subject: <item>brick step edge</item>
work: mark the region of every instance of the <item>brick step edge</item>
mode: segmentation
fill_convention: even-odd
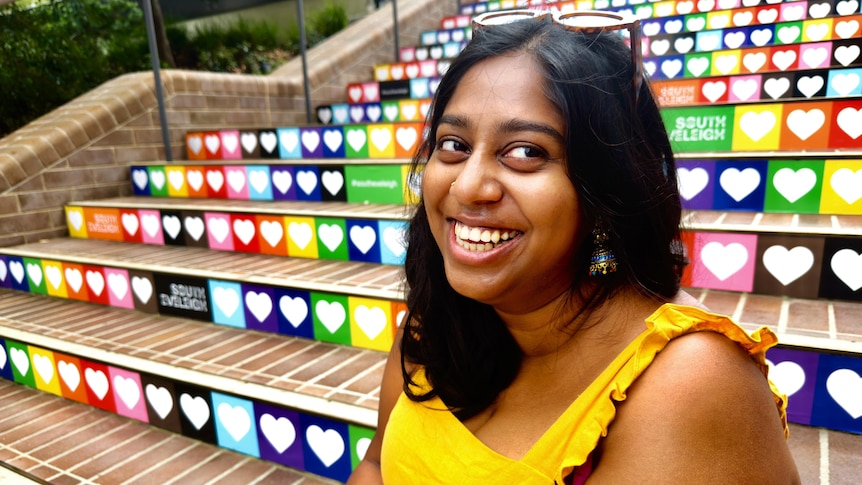
[[[170,365],[104,350],[16,329],[0,323],[0,335],[7,359],[1,375],[8,380],[86,404],[218,446],[344,482],[360,459],[376,425],[376,412],[369,409],[298,393]]]

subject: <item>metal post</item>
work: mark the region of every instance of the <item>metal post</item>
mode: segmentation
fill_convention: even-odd
[[[397,4],[397,0],[392,0],[393,16],[393,20],[394,25],[393,27],[394,37],[395,59],[395,63],[400,61],[399,32],[398,17]]]
[[[154,77],[155,87],[160,119],[165,155],[167,161],[172,161],[172,156],[169,133],[160,73],[160,62],[156,42],[152,11],[151,0],[143,0],[143,10],[145,21]]]
[[[299,24],[300,42],[300,49],[302,64],[303,83],[306,108],[306,119],[308,123],[312,123],[311,104],[309,81],[307,68],[306,47],[306,34],[304,20],[304,15],[303,0],[297,0],[298,20]]]

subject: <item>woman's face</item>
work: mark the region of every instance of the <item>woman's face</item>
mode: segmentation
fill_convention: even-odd
[[[454,289],[464,295],[508,313],[524,313],[543,306],[568,292],[573,279],[572,261],[580,239],[578,201],[575,189],[567,175],[564,139],[565,123],[559,112],[543,93],[541,69],[528,54],[513,54],[484,60],[470,69],[458,85],[440,120],[432,152],[423,175],[423,194],[430,227],[443,256],[447,278]]]

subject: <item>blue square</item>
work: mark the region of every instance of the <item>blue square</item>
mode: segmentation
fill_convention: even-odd
[[[6,262],[8,270],[11,286],[12,289],[28,292],[30,291],[28,279],[25,270],[26,266],[22,257],[6,256]]]
[[[842,355],[821,354],[818,367],[816,387],[812,414],[811,425],[855,433],[862,433],[862,358]]]
[[[295,169],[296,199],[306,201],[321,201],[321,192],[319,170],[317,166],[302,166]]]
[[[8,266],[7,256],[3,255],[0,255],[0,288],[12,288],[12,280],[13,278],[9,270],[9,264]]]
[[[748,161],[742,160],[740,161],[721,161],[716,163],[716,185],[714,197],[714,210],[724,210],[763,211],[767,177],[767,161]]]
[[[5,339],[0,338],[0,354],[3,354],[0,357],[0,377],[10,381],[14,381],[14,377],[12,369],[12,362],[10,358],[8,348],[6,345]]]
[[[290,290],[279,288],[275,288],[275,294],[276,312],[278,320],[279,333],[305,338],[314,339],[313,317],[312,312],[310,294],[306,291]]]
[[[255,457],[260,457],[256,420],[253,405],[251,401],[223,394],[213,391],[211,395],[212,401],[217,440],[219,446]]]
[[[761,25],[756,28],[752,28],[749,32],[749,41],[752,46],[763,47],[768,45],[772,45],[774,40],[774,24],[769,24],[767,25]]]
[[[239,283],[215,280],[208,280],[209,293],[211,300],[211,307],[213,323],[239,328],[245,328],[245,317],[242,300],[242,290]]]
[[[748,27],[742,27],[738,28],[732,28],[724,29],[724,37],[723,35],[724,48],[731,50],[750,47],[753,46],[750,35],[752,28]]]
[[[269,166],[265,165],[247,165],[246,167],[249,189],[249,200],[273,200],[273,194]]]
[[[407,222],[397,221],[378,221],[378,233],[381,239],[381,247],[380,251],[381,257],[381,262],[385,264],[402,265],[405,259],[407,243],[406,239],[408,226]]]
[[[349,432],[348,425],[323,418],[302,414],[300,418],[306,471],[340,481],[346,481],[352,471],[351,464]]]
[[[322,156],[325,158],[345,158],[345,149],[343,128],[339,126],[340,127],[326,128],[322,130],[323,146]]]
[[[430,97],[429,82],[429,78],[417,78],[410,80],[410,98],[415,99],[424,99]]]
[[[826,96],[831,97],[858,96],[862,95],[862,69],[833,69],[829,71]]]
[[[279,158],[284,159],[298,159],[302,158],[302,147],[300,141],[300,132],[299,128],[277,128],[277,138],[279,154]]]
[[[345,103],[335,104],[331,105],[332,111],[332,124],[340,125],[349,123],[349,105]]]
[[[380,263],[380,238],[377,232],[377,222],[369,220],[353,220],[347,219],[346,223],[348,239],[348,247],[349,259],[352,261],[359,261]]]
[[[149,173],[145,167],[137,166],[131,166],[130,172],[134,195],[139,196],[150,196]]]
[[[685,55],[677,55],[675,56],[667,56],[661,57],[656,71],[651,78],[656,80],[663,79],[676,79],[684,77],[685,71]]]

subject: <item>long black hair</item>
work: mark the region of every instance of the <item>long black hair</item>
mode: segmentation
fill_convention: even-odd
[[[571,214],[589,225],[600,224],[610,238],[607,244],[617,257],[617,272],[590,279],[593,284],[586,285],[592,243],[588,239],[570,264],[574,275],[570,301],[582,302],[578,315],[586,315],[624,286],[634,288],[661,301],[675,296],[684,264],[679,228],[681,211],[674,161],[668,137],[652,93],[645,82],[635,97],[634,72],[629,47],[616,35],[569,32],[546,17],[475,30],[473,40],[452,63],[436,91],[428,121],[429,133],[413,162],[411,176],[418,177],[434,148],[438,124],[461,79],[469,69],[485,59],[515,52],[528,54],[536,61],[545,79],[543,92],[559,110],[566,123],[565,138],[568,174],[578,194],[581,214]],[[514,379],[522,358],[522,352],[493,308],[459,294],[447,282],[441,253],[431,233],[423,201],[420,201],[409,227],[405,272],[409,289],[407,299],[409,312],[401,344],[404,391],[411,400],[424,401],[437,395],[462,420],[485,410]],[[413,386],[407,363],[424,367],[431,391]]]

